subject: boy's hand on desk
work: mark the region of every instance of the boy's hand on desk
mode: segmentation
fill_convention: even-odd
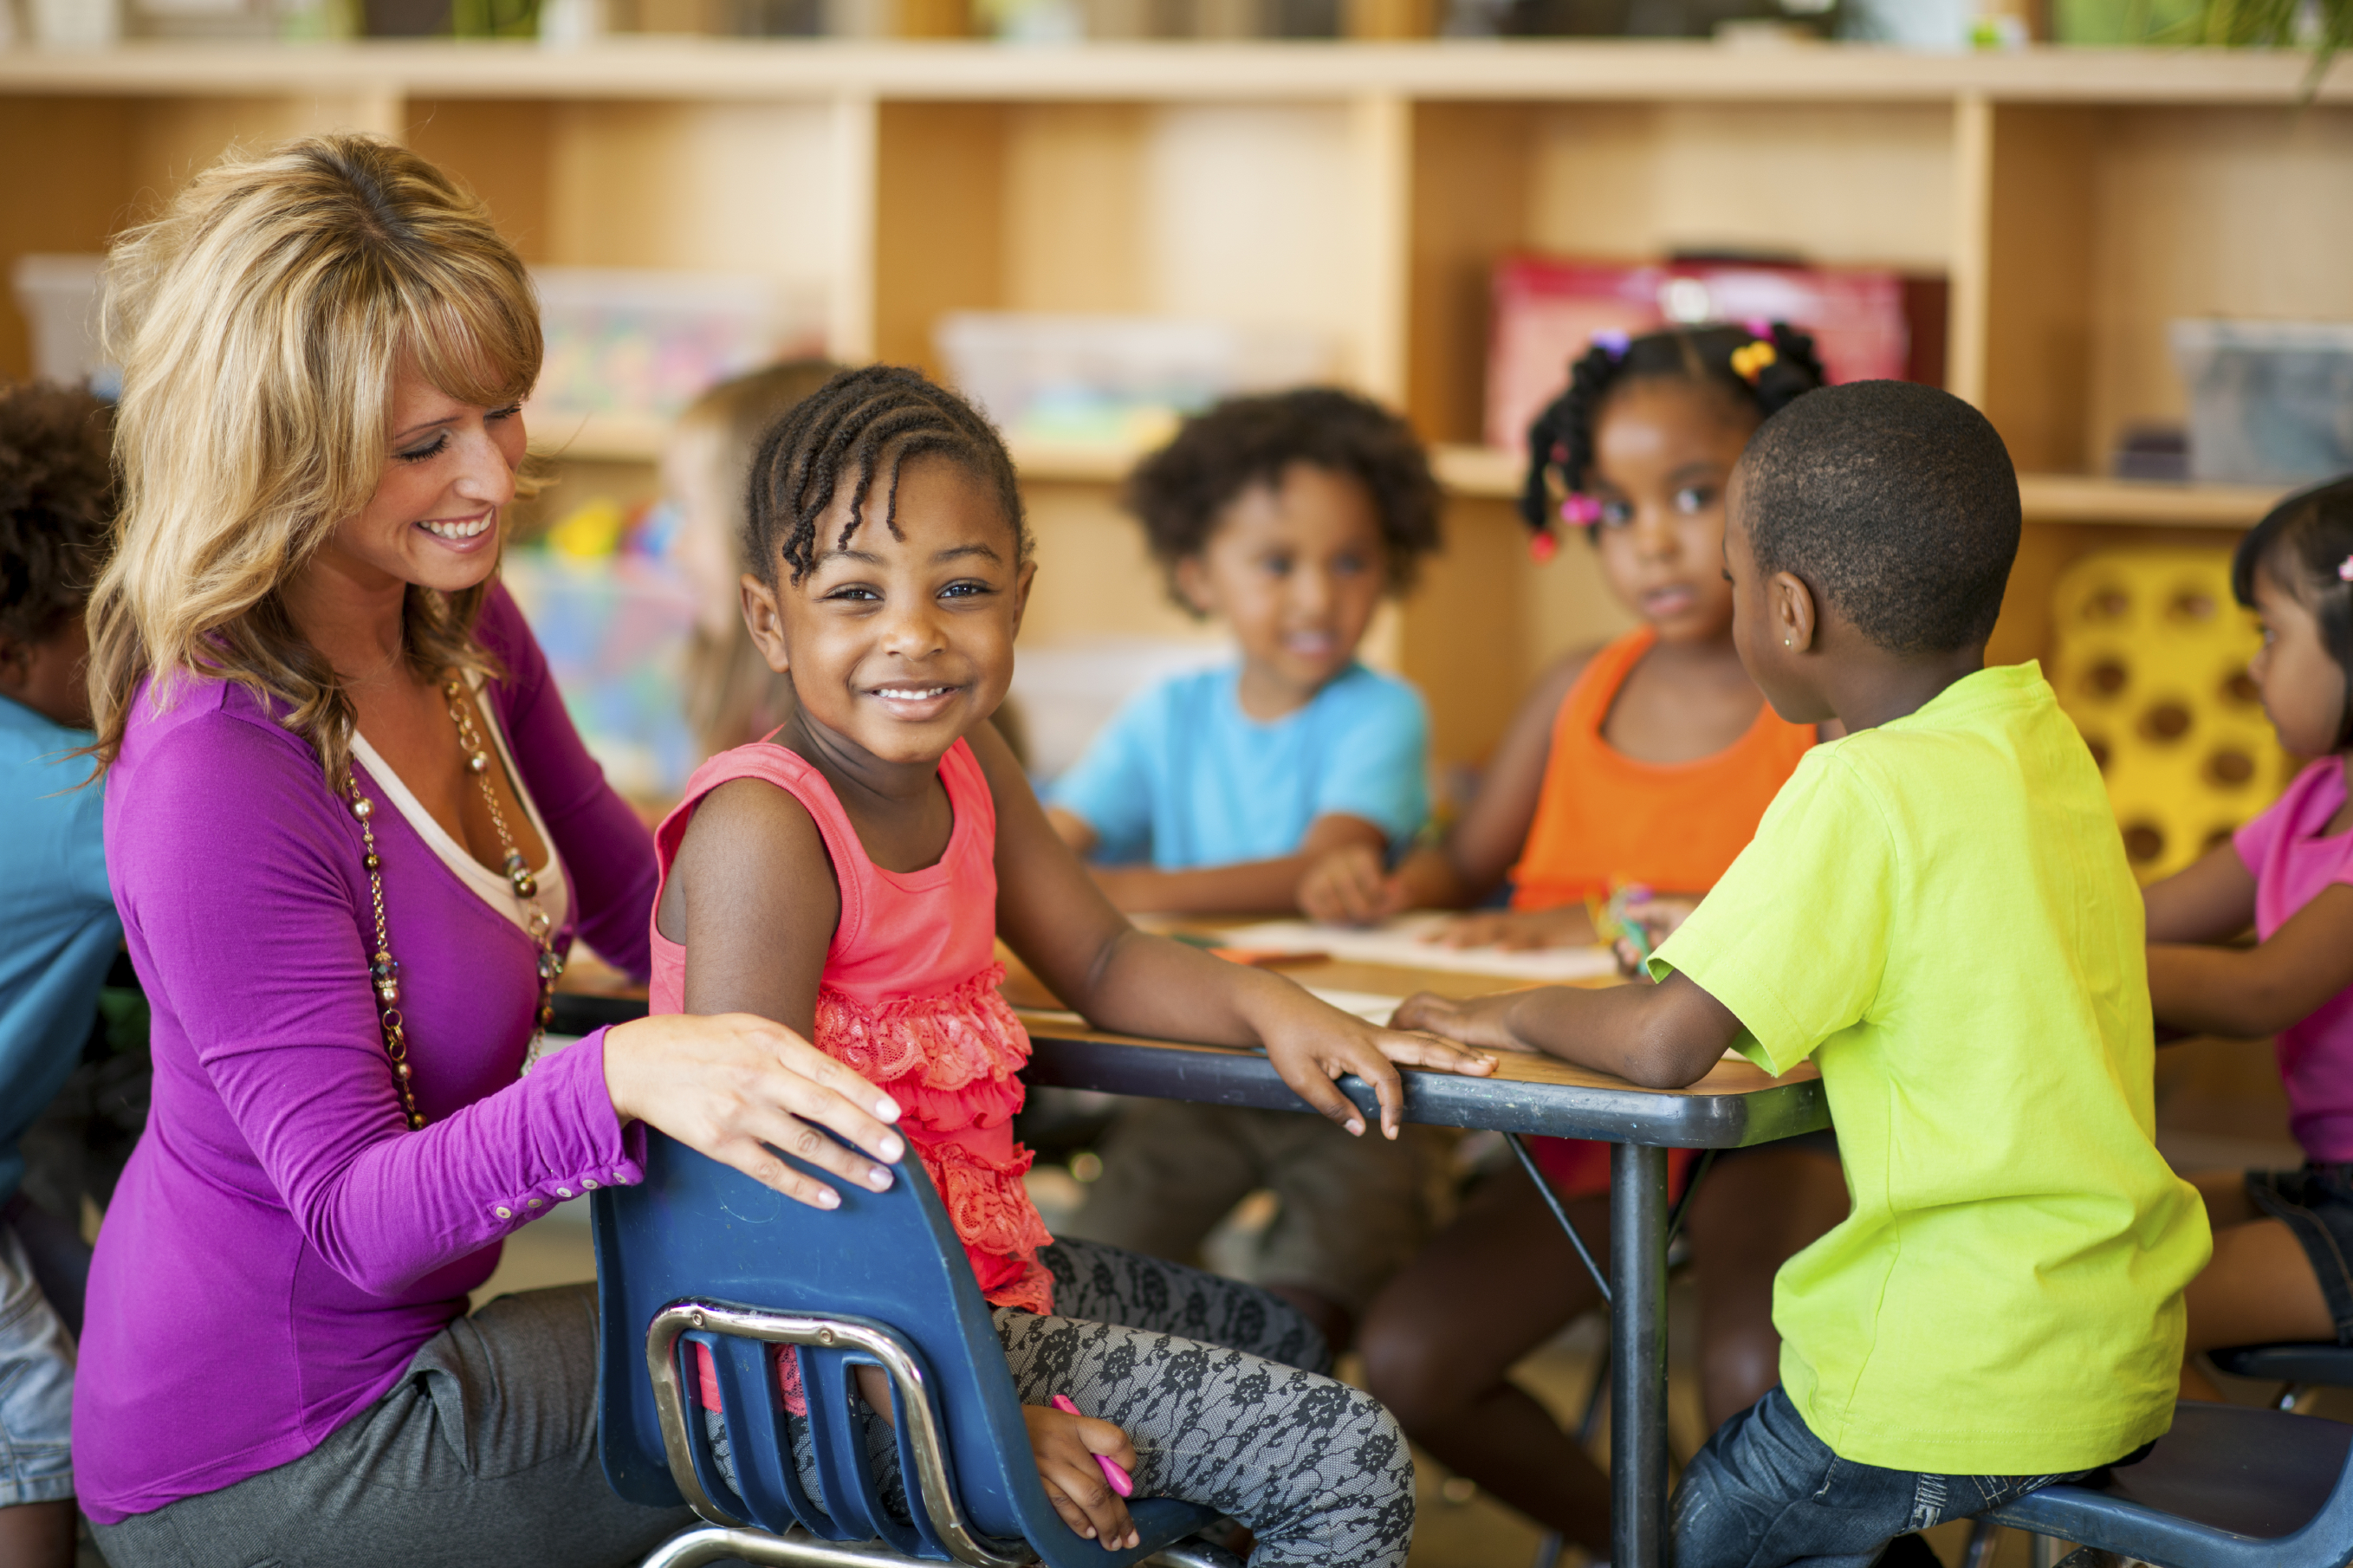
[[[1317,999],[1298,987],[1290,987],[1276,1017],[1259,1021],[1258,1032],[1270,1059],[1286,1084],[1312,1107],[1357,1136],[1365,1128],[1356,1106],[1334,1085],[1336,1079],[1351,1073],[1373,1087],[1379,1100],[1383,1135],[1396,1139],[1403,1113],[1403,1087],[1395,1063],[1471,1076],[1486,1076],[1495,1070],[1494,1058],[1430,1035],[1380,1028]]]
[[[1048,1406],[1024,1405],[1023,1410],[1035,1461],[1049,1500],[1071,1531],[1113,1551],[1130,1549],[1141,1542],[1124,1502],[1111,1488],[1094,1457],[1104,1456],[1133,1475],[1138,1462],[1133,1446],[1124,1430],[1113,1423],[1064,1413]]]
[[[1356,843],[1320,858],[1302,878],[1297,895],[1300,909],[1311,919],[1326,924],[1371,925],[1403,910],[1406,899],[1399,880],[1388,873],[1380,853],[1367,846]]]
[[[1531,1053],[1536,1048],[1516,1038],[1504,1020],[1513,993],[1466,1000],[1451,999],[1424,992],[1407,997],[1392,1018],[1393,1028],[1419,1031],[1482,1049]]]

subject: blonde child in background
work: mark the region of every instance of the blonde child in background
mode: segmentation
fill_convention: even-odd
[[[1239,647],[1235,663],[1165,680],[1131,700],[1049,795],[1050,819],[1073,849],[1095,857],[1094,876],[1116,906],[1132,910],[1232,913],[1290,910],[1301,873],[1315,858],[1345,845],[1378,864],[1410,844],[1427,815],[1427,719],[1410,686],[1357,663],[1356,650],[1383,596],[1404,591],[1439,539],[1439,495],[1422,448],[1401,419],[1365,399],[1335,389],[1307,389],[1231,399],[1188,421],[1170,445],[1140,465],[1127,494],[1179,605],[1226,623]],[[1103,1143],[1103,1170],[1068,1232],[1158,1257],[1190,1261],[1217,1223],[1250,1191],[1271,1186],[1281,1204],[1251,1273],[1343,1346],[1373,1291],[1427,1238],[1440,1190],[1439,1140],[1419,1128],[1395,1144],[1347,1138],[1327,1124],[1285,1112],[1151,1100],[1123,1113]]]
[[[1015,640],[1035,569],[1010,457],[977,412],[911,370],[846,371],[794,411],[763,443],[750,491],[756,572],[744,595],[748,619],[770,668],[790,675],[796,701],[779,732],[706,763],[657,838],[663,878],[653,922],[651,1004],[656,1014],[756,1014],[795,1030],[887,1092],[897,1129],[937,1186],[995,1319],[1049,1498],[1072,1529],[1112,1548],[1134,1544],[1134,1526],[1094,1460],[1104,1455],[1131,1471],[1138,1493],[1202,1501],[1255,1531],[1257,1568],[1401,1568],[1412,1529],[1411,1458],[1392,1420],[1370,1398],[1327,1377],[1330,1352],[1298,1315],[1250,1287],[1046,1233],[1021,1180],[1029,1159],[1012,1133],[1029,1042],[998,992],[997,935],[1067,1002],[1113,1029],[1263,1047],[1279,1073],[1313,1107],[1371,1142],[1396,1132],[1404,1090],[1392,1059],[1484,1074],[1493,1058],[1364,1024],[1282,979],[1136,930],[1107,903],[1048,823],[1019,766],[987,722],[1013,677]],[[1379,1133],[1335,1087],[1345,1072],[1373,1084],[1382,1105]],[[839,1200],[823,1183],[792,1175],[778,1185],[819,1208]],[[793,1447],[807,1485],[817,1480],[804,1425],[794,1417]],[[856,1179],[885,1188],[890,1171],[860,1160]],[[1086,1416],[1048,1407],[1067,1394]]]
[[[2345,758],[2353,752],[2353,479],[2341,479],[2288,499],[2243,538],[2232,563],[2237,599],[2261,614],[2265,642],[2250,668],[2284,750],[2314,758],[2274,805],[2189,868],[2146,889],[2149,981],[2157,1021],[2188,1030],[2247,1039],[2273,1035],[2295,1137],[2308,1157],[2302,1170],[2202,1173],[2194,1178],[2214,1231],[2213,1261],[2187,1290],[2188,1342],[2180,1384],[2185,1398],[2219,1398],[2198,1356],[2221,1346],[2280,1342],[2353,1343],[2353,801],[2348,801]],[[2251,925],[2260,941],[2250,949],[2233,943]]]
[[[687,718],[707,756],[768,734],[790,710],[790,680],[769,669],[744,625],[742,578],[751,569],[744,549],[746,489],[754,452],[767,429],[832,376],[840,367],[821,359],[784,362],[730,379],[705,391],[679,416],[663,447],[659,469],[666,501],[679,511],[673,556],[697,603],[686,673]]]

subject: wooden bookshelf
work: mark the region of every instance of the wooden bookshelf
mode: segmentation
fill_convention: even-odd
[[[2353,66],[2339,64],[2299,110],[2305,60],[2292,54],[2052,49],[1935,56],[1822,45],[1763,50],[1638,42],[1142,44],[1027,48],[965,42],[802,42],[636,36],[566,51],[510,44],[139,45],[88,54],[0,52],[0,264],[29,252],[89,251],[225,146],[344,126],[399,137],[470,181],[534,264],[753,271],[823,305],[830,353],[937,364],[931,334],[941,312],[961,308],[1173,313],[1322,332],[1341,379],[1404,407],[1433,443],[1451,495],[1450,549],[1379,646],[1430,692],[1442,757],[1482,756],[1539,665],[1622,624],[1579,551],[1533,569],[1511,510],[1517,460],[1479,447],[1488,275],[1499,254],[1523,249],[1640,258],[1683,247],[1744,247],[1948,278],[1947,385],[1987,409],[2019,460],[2031,537],[2002,635],[2008,653],[2042,647],[2042,587],[2073,552],[2137,537],[2227,540],[2275,498],[2256,490],[2096,479],[2122,429],[2183,415],[2163,331],[2179,315],[2353,320]],[[1019,454],[1046,567],[1026,637],[1046,644],[1115,627],[1181,630],[1114,500],[1129,453],[1030,448]],[[644,487],[657,427],[595,419],[533,432],[584,491],[628,470]],[[24,324],[0,310],[0,375],[28,368]]]

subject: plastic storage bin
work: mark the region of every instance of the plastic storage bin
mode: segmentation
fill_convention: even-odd
[[[2178,319],[2168,327],[2172,351],[2189,394],[2189,472],[2193,480],[2284,485],[2353,472],[2353,323],[2274,322]]]
[[[771,279],[751,275],[589,268],[538,268],[533,271],[541,303],[546,357],[531,405],[534,414],[668,418],[717,381],[790,354],[818,352],[822,327],[807,301],[795,301]]]
[[[1271,390],[1322,381],[1329,374],[1329,347],[1315,333],[1182,319],[1001,312],[954,312],[941,318],[934,338],[952,381],[1012,439],[1083,447],[1138,448],[1160,445],[1181,417],[1231,394]]]
[[[119,374],[106,361],[98,338],[101,256],[76,254],[26,254],[18,258],[12,271],[12,286],[21,311],[30,331],[34,376],[54,382],[90,384],[103,395],[111,395],[119,386]]]

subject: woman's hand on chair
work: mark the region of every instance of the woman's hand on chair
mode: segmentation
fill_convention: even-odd
[[[637,1119],[799,1202],[822,1209],[839,1206],[839,1194],[776,1156],[771,1146],[861,1187],[881,1192],[892,1184],[891,1171],[860,1151],[893,1163],[904,1154],[904,1139],[886,1124],[899,1116],[899,1107],[871,1083],[778,1023],[748,1013],[712,1016],[668,1015],[632,1020],[607,1031],[604,1061],[608,1095],[623,1123]],[[846,1146],[819,1129],[828,1129],[857,1147]]]
[[[1069,1414],[1046,1406],[1023,1406],[1036,1465],[1048,1499],[1064,1522],[1082,1537],[1097,1541],[1108,1551],[1130,1550],[1141,1542],[1124,1501],[1113,1490],[1094,1456],[1104,1456],[1133,1475],[1138,1462],[1133,1446],[1124,1430],[1113,1423]]]

